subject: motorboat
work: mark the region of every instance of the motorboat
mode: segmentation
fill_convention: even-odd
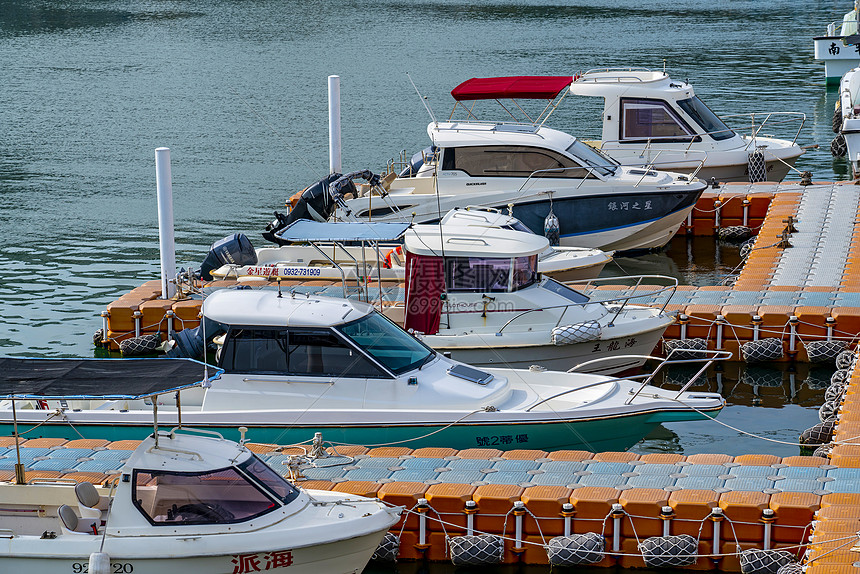
[[[622,165],[573,136],[545,126],[540,122],[479,121],[469,120],[433,121],[427,127],[432,146],[418,153],[399,174],[387,174],[379,181],[361,185],[353,192],[340,189],[316,194],[309,188],[293,196],[289,202],[292,208],[284,223],[311,216],[319,221],[334,219],[346,221],[406,221],[418,223],[438,222],[450,209],[472,205],[507,211],[536,233],[543,234],[550,221],[558,221],[560,245],[623,251],[655,249],[667,244],[706,187],[706,183],[691,176]],[[451,92],[457,101],[506,97],[534,97],[568,88],[572,77],[527,78],[495,90],[468,89]]]
[[[860,14],[860,2],[855,1],[853,10],[846,13],[842,18],[827,25],[825,36],[813,37],[815,59],[824,62],[826,84],[838,84],[843,76],[851,69],[860,65],[860,36],[858,36],[858,14]]]
[[[364,568],[387,530],[399,519],[401,508],[389,507],[376,500],[334,492],[303,490],[288,482],[241,443],[226,440],[216,433],[176,429],[169,432],[157,430],[134,451],[110,486],[95,487],[92,483],[41,479],[18,483],[0,483],[0,537],[6,540],[0,547],[0,566],[4,572],[47,574],[66,572],[94,574],[176,572],[208,574],[236,574],[270,570],[309,573],[358,573]]]
[[[341,223],[313,227],[320,231],[315,235],[309,235],[302,226],[302,235],[295,232],[285,236],[281,228],[271,236],[280,243],[277,247],[257,248],[249,259],[245,260],[237,250],[242,240],[235,235],[227,237],[212,245],[210,253],[226,249],[234,253],[230,256],[218,257],[219,267],[209,270],[207,279],[276,280],[299,282],[316,280],[359,282],[366,280],[396,284],[405,282],[406,273],[402,238],[409,225],[398,223]],[[538,271],[562,281],[596,278],[607,263],[612,260],[612,254],[597,249],[549,246],[538,257]],[[437,229],[439,225],[476,225],[532,232],[515,218],[497,211],[471,208],[467,210],[455,209],[448,213],[439,224],[424,224]],[[269,229],[277,227],[273,222]]]
[[[709,181],[734,182],[782,181],[804,151],[796,142],[805,121],[805,114],[793,112],[776,112],[739,114],[719,117],[697,96],[689,83],[671,79],[665,71],[655,71],[645,68],[611,68],[591,70],[575,76],[570,86],[570,95],[604,98],[601,141],[587,142],[625,165],[638,163],[644,166],[685,173],[696,172],[696,176]],[[766,136],[772,129],[793,132],[791,140]],[[748,134],[742,134],[726,125],[724,119],[747,126]],[[699,167],[702,156],[705,162]]]
[[[852,169],[852,178],[857,179],[860,175],[860,68],[854,68],[845,73],[840,82],[839,89],[839,95],[834,120],[834,129],[839,132],[831,143],[831,151],[834,156],[840,157],[845,156],[848,160]]]
[[[627,296],[612,295],[610,299],[600,300],[599,293],[608,291],[594,290],[594,298],[555,279],[541,276],[536,269],[536,258],[548,245],[547,239],[530,233],[496,227],[468,226],[447,224],[439,230],[417,225],[405,234],[407,279],[403,309],[405,327],[420,333],[423,341],[438,351],[449,353],[454,359],[482,367],[528,368],[533,364],[552,370],[567,370],[595,358],[604,359],[590,366],[592,372],[613,373],[640,366],[658,344],[665,329],[674,322],[674,316],[663,309],[634,304],[661,296],[667,302],[677,286],[677,279],[657,276],[606,279],[581,285],[589,289],[600,283],[635,282]],[[644,288],[643,282],[655,283],[659,281],[665,284]]]
[[[538,263],[537,272],[561,282],[585,280],[598,277],[606,265],[612,261],[613,252],[607,252],[597,249],[553,245],[551,241],[548,247],[538,255]],[[464,208],[456,208],[448,212],[442,219],[440,223],[444,228],[454,226],[489,227],[533,233],[528,227],[511,215],[495,210],[468,206]]]
[[[339,272],[339,280],[323,287],[323,294],[363,300],[379,305],[379,310],[392,320],[417,333],[431,348],[451,354],[454,359],[483,367],[502,366],[523,369],[535,365],[554,370],[566,370],[592,358],[625,357],[619,360],[605,360],[593,366],[595,372],[612,373],[642,365],[644,359],[657,345],[666,327],[675,321],[672,315],[660,309],[631,304],[663,295],[662,301],[668,301],[678,282],[673,277],[647,276],[665,284],[643,289],[641,276],[626,297],[603,301],[594,299],[541,272],[540,258],[547,255],[545,267],[554,266],[556,271],[579,279],[545,237],[534,234],[517,219],[493,210],[468,208],[449,211],[440,224],[362,223],[295,221],[277,232],[276,237],[310,242],[339,240],[336,245],[362,238],[402,238],[402,247],[382,257],[376,245],[369,246],[376,260],[389,260],[403,282],[392,286],[375,274],[367,276],[373,283],[347,278],[348,264],[342,266],[332,257],[333,278]],[[602,251],[579,248],[559,248],[559,254],[586,252],[599,269],[606,263]],[[620,285],[632,278],[615,278],[602,281]],[[233,276],[226,265],[212,274]],[[294,285],[275,279],[281,289],[294,289]],[[272,284],[273,277],[261,277],[257,285]],[[444,277],[431,275],[444,267]],[[254,285],[250,278],[245,278],[244,285]]]
[[[204,342],[218,347],[212,360],[222,372],[212,373],[201,384],[181,385],[194,376],[186,372],[180,379],[170,373],[178,359],[78,360],[74,363],[36,364],[42,371],[36,381],[23,380],[17,359],[4,359],[0,365],[0,396],[17,396],[15,412],[10,404],[0,404],[1,429],[8,434],[15,423],[21,433],[37,426],[40,436],[96,436],[111,439],[141,437],[152,426],[153,412],[141,395],[131,395],[139,385],[135,377],[118,369],[135,367],[149,384],[144,391],[156,405],[159,424],[184,425],[228,434],[245,425],[249,440],[272,444],[297,444],[321,431],[329,442],[367,445],[398,444],[415,448],[442,444],[457,449],[486,446],[490,436],[500,448],[619,450],[629,448],[662,422],[703,419],[719,412],[725,403],[719,394],[688,391],[694,380],[676,390],[652,386],[653,374],[616,378],[602,375],[532,369],[474,368],[439,354],[361,301],[264,290],[223,288],[204,299],[202,325],[175,333],[173,351],[202,349]],[[71,374],[89,388],[96,386],[113,399],[59,401],[43,397],[46,386],[62,383]],[[517,441],[502,445],[497,438],[516,430]]]

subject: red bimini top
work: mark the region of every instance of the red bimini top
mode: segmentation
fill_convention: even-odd
[[[473,78],[465,81],[452,90],[451,94],[456,101],[471,100],[500,99],[553,99],[573,81],[573,76],[513,76],[511,77]]]

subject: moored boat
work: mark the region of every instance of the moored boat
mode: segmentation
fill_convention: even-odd
[[[860,63],[860,36],[858,36],[858,14],[860,14],[860,2],[855,1],[854,9],[844,14],[842,18],[827,25],[825,36],[813,37],[814,53],[814,58],[825,63],[825,84],[838,84],[843,75]]]
[[[297,196],[285,223],[311,215],[317,220],[438,222],[453,207],[476,206],[507,210],[534,232],[542,234],[551,214],[558,221],[560,245],[624,251],[656,249],[668,243],[707,185],[691,176],[622,165],[569,134],[543,126],[543,122],[478,121],[471,119],[460,121],[432,121],[427,127],[432,146],[417,154],[401,174],[382,177],[382,187],[371,182],[352,193],[343,189],[313,196],[306,190]],[[557,93],[571,84],[571,76],[531,78],[495,89],[453,93],[457,101],[503,97],[540,97],[532,94]]]
[[[223,372],[203,385],[183,389],[173,377],[148,369],[146,379],[156,377],[161,388],[148,391],[149,397],[159,393],[158,418],[166,424],[178,424],[180,408],[183,424],[226,433],[241,425],[248,427],[248,438],[257,442],[280,443],[300,442],[320,431],[331,442],[371,445],[394,442],[415,447],[443,444],[457,449],[485,445],[484,438],[516,429],[522,439],[508,448],[584,448],[597,451],[628,448],[661,422],[699,419],[722,408],[723,400],[718,394],[662,389],[648,384],[648,376],[613,378],[602,375],[535,370],[475,369],[437,353],[362,302],[259,290],[219,290],[205,299],[202,327],[190,334],[177,333],[177,349],[201,347],[204,340],[217,344],[217,365]],[[143,400],[118,391],[136,387],[132,377],[110,370],[144,361],[112,361],[111,366],[94,364],[87,383],[118,392],[112,401],[82,399],[65,403],[43,398],[44,379],[34,388],[20,382],[15,359],[4,359],[4,396],[20,396],[16,422],[23,433],[37,425],[42,436],[139,437],[152,425],[152,414]],[[1,430],[11,432],[14,415],[10,403],[0,410]],[[61,383],[70,365],[54,362],[54,380]],[[166,362],[162,368],[171,369],[175,359],[153,359]],[[86,365],[76,364],[77,377],[86,372]],[[185,345],[195,334],[201,342]]]
[[[96,488],[89,482],[73,483],[44,479],[28,484],[0,483],[0,567],[3,571],[54,574],[58,572],[153,574],[167,572],[211,574],[232,574],[269,570],[308,573],[360,573],[386,532],[397,520],[401,509],[389,507],[375,500],[333,492],[303,490],[289,483],[244,446],[210,433],[201,434],[187,429],[156,432],[144,440],[121,469],[113,486]]]
[[[570,94],[604,99],[601,140],[590,143],[623,164],[635,163],[664,170],[695,174],[706,181],[732,182],[782,181],[804,151],[796,142],[805,121],[805,114],[792,112],[759,112],[719,117],[698,97],[689,82],[670,79],[665,71],[655,71],[645,68],[610,68],[591,70],[574,77],[570,87]],[[793,139],[787,140],[763,135],[776,129],[793,133]],[[745,125],[749,133],[743,135],[722,121],[729,118],[739,125]]]

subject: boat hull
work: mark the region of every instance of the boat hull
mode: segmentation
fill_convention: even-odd
[[[843,42],[843,36],[825,36],[814,38],[814,59],[824,61],[826,85],[838,84],[845,73],[860,64],[860,57],[855,46],[846,46]]]
[[[654,331],[609,339],[604,339],[568,345],[489,346],[476,348],[436,347],[429,336],[424,340],[439,351],[450,352],[453,359],[478,367],[526,369],[533,365],[539,365],[549,370],[566,371],[581,363],[600,357],[608,357],[606,360],[577,372],[604,374],[616,373],[643,365],[646,359],[625,357],[629,355],[650,355],[658,343],[666,325],[662,325]],[[486,338],[489,343],[495,343],[493,335],[489,334]],[[618,359],[611,359],[612,355],[619,355]]]
[[[110,557],[110,573],[157,574],[180,572],[187,574],[234,574],[268,570],[307,574],[348,574],[361,572],[380,542],[387,529],[370,534],[302,548],[281,547],[277,542],[267,547],[253,541],[255,534],[243,538],[244,544],[224,545],[224,536],[215,536],[221,543],[203,537],[189,538],[183,542],[185,553],[172,552],[158,537],[148,537],[149,552],[123,550],[123,538],[106,538],[104,550]],[[99,551],[102,536],[79,535],[53,552],[51,543],[61,540],[40,540],[36,537],[18,537],[0,540],[0,569],[4,572],[25,572],[29,574],[88,573],[89,554]]]
[[[473,416],[484,420],[462,424],[470,418],[469,412],[450,412],[447,422],[406,422],[421,418],[419,413],[402,417],[403,421],[353,424],[345,421],[328,423],[295,422],[295,412],[279,416],[276,411],[269,411],[264,417],[250,411],[222,411],[207,413],[182,413],[183,425],[215,431],[232,440],[240,439],[238,427],[243,425],[249,429],[245,437],[252,441],[270,444],[293,444],[311,439],[319,431],[326,442],[371,446],[385,444],[396,444],[413,448],[443,445],[457,449],[491,446],[503,450],[530,448],[543,450],[582,449],[598,452],[624,450],[634,445],[660,423],[704,419],[703,415],[687,409],[656,409],[627,414],[621,414],[572,419],[542,416],[529,421],[499,413],[499,422],[485,422],[489,412]],[[49,422],[32,431],[29,436],[68,438],[95,437],[111,440],[142,439],[152,433],[152,419],[142,414],[128,412],[105,417],[105,422],[75,421],[74,429],[67,424]],[[176,414],[159,412],[159,423],[164,427],[176,426]],[[27,432],[36,425],[21,420],[28,414],[19,410],[19,432]],[[13,428],[6,414],[0,428],[0,433],[11,436]],[[721,406],[701,411],[718,412]],[[335,420],[331,415],[320,419]]]
[[[641,192],[630,194],[615,194],[569,198],[555,198],[552,203],[553,213],[558,217],[560,225],[560,242],[562,246],[592,247],[605,250],[628,251],[660,248],[668,242],[694,206],[704,188],[697,191]],[[512,214],[536,233],[543,233],[544,222],[550,210],[550,201],[523,202],[514,206]]]

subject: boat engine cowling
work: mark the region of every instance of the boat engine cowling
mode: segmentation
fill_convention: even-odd
[[[343,176],[338,173],[333,173],[303,190],[298,200],[287,215],[275,212],[276,219],[267,225],[263,237],[267,240],[282,246],[289,243],[277,237],[276,233],[294,221],[305,219],[323,222],[327,221],[335,211],[336,204],[328,190],[331,183]],[[351,189],[345,189],[345,193],[351,192],[355,194],[356,190],[354,184],[350,181]]]
[[[237,233],[214,242],[201,266],[200,275],[205,280],[212,280],[211,271],[219,268],[224,265],[229,264],[240,266],[255,265],[258,260],[256,252],[248,237],[241,233]]]

